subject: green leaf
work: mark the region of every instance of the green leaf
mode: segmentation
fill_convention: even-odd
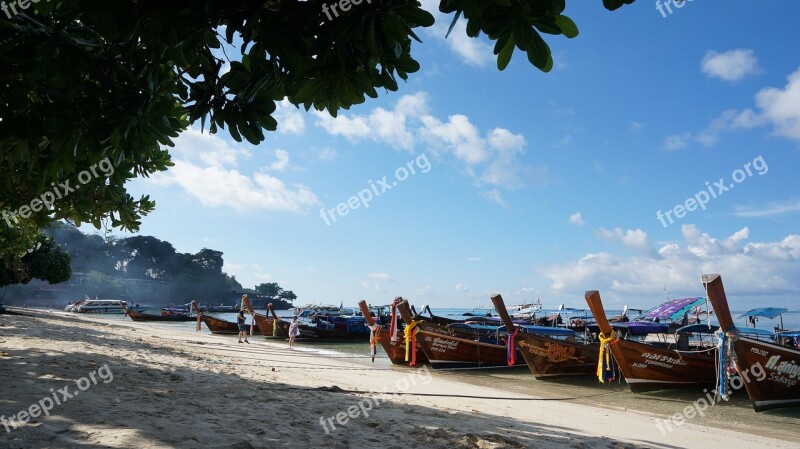
[[[578,36],[579,32],[577,25],[568,17],[564,15],[559,15],[556,19],[556,24],[562,32],[567,38],[574,38]]]
[[[509,63],[513,54],[514,48],[514,36],[511,36],[508,40],[505,45],[500,52],[497,59],[497,66],[500,71],[505,69]]]

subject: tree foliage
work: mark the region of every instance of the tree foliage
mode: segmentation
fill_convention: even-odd
[[[6,263],[0,266],[0,287],[15,284],[27,284],[33,279],[38,279],[46,281],[52,284],[63,282],[71,277],[70,256],[61,249],[51,236],[40,234],[36,238],[36,245],[17,260],[11,263]]]
[[[212,134],[224,129],[236,140],[257,144],[265,139],[265,131],[276,130],[275,102],[285,98],[298,107],[336,112],[378,96],[378,90],[397,91],[399,82],[421,68],[411,53],[413,40],[419,41],[418,28],[431,26],[435,19],[414,0],[378,0],[359,4],[329,20],[321,9],[329,0],[137,0],[53,0],[35,3],[0,22],[0,170],[4,175],[0,188],[0,212],[21,212],[22,220],[41,227],[54,219],[68,219],[79,225],[87,221],[99,229],[104,219],[113,227],[136,231],[142,218],[156,206],[147,195],[134,199],[124,187],[128,180],[162,171],[172,165],[167,148],[186,127],[197,122]],[[473,38],[482,34],[494,41],[499,69],[507,67],[516,46],[534,65],[545,72],[553,66],[549,47],[541,34],[577,36],[577,25],[564,14],[567,0],[440,0],[439,11],[467,19],[467,34]],[[107,158],[114,167],[113,174],[78,182],[79,176]],[[57,188],[58,198],[37,210],[22,209]],[[602,0],[606,8],[613,10],[634,0]],[[65,183],[75,189],[58,188]],[[34,238],[24,243],[32,247]]]

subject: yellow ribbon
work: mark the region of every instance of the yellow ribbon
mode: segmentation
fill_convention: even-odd
[[[405,346],[406,351],[405,352],[405,361],[408,362],[410,357],[410,353],[412,344],[412,339],[414,331],[418,325],[418,321],[412,321],[412,323],[406,326],[404,330]]]
[[[617,337],[613,329],[608,337],[606,337],[601,333],[597,336],[600,342],[600,348],[597,371],[597,376],[600,382],[604,384],[603,375],[604,369],[603,365],[604,357],[605,357],[606,366],[610,369],[611,363],[611,352],[608,345],[615,341]]]

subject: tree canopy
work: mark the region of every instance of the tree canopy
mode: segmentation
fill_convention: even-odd
[[[287,98],[294,106],[324,110],[335,116],[338,111],[377,97],[379,90],[398,91],[398,81],[419,70],[419,63],[411,56],[412,40],[421,41],[415,29],[431,26],[435,19],[415,0],[366,0],[329,19],[322,8],[334,0],[214,0],[132,0],[53,0],[16,6],[0,20],[0,169],[4,175],[0,189],[0,210],[15,223],[25,222],[40,227],[55,219],[68,219],[78,225],[87,221],[99,229],[105,220],[112,227],[135,232],[155,204],[146,194],[135,200],[127,191],[124,184],[134,177],[146,177],[172,166],[167,148],[173,145],[173,139],[195,122],[212,134],[225,129],[233,139],[257,144],[265,139],[265,131],[276,130],[275,102]],[[552,66],[551,50],[541,34],[578,36],[577,25],[565,15],[566,0],[440,0],[439,10],[452,16],[453,22],[465,17],[469,37],[483,35],[495,42],[498,68],[506,68],[516,47],[535,67],[548,72]],[[614,10],[635,0],[602,0],[607,9]],[[29,235],[23,244],[33,248],[37,237]],[[113,169],[99,171],[103,163]]]

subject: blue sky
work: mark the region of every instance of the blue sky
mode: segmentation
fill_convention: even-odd
[[[195,252],[207,246],[224,252],[225,269],[246,286],[275,281],[298,294],[299,302],[385,303],[397,296],[439,307],[487,306],[490,294],[500,291],[509,302],[541,300],[547,307],[584,305],[583,291],[598,288],[610,308],[652,306],[665,296],[702,295],[701,273],[721,272],[735,309],[764,304],[800,309],[800,234],[800,194],[795,172],[800,148],[800,58],[795,48],[800,39],[800,2],[773,0],[766,9],[745,1],[719,2],[695,0],[664,18],[651,0],[640,0],[615,12],[607,12],[600,1],[569,1],[567,12],[582,31],[576,39],[544,35],[554,52],[555,68],[542,74],[517,52],[505,72],[498,72],[488,41],[465,38],[462,25],[445,41],[449,17],[441,17],[412,50],[423,67],[396,91],[341,113],[338,119],[283,104],[278,109],[279,130],[258,147],[236,143],[223,133],[211,136],[192,129],[180,137],[172,154],[176,165],[169,172],[128,184],[133,195],[150,194],[158,209],[144,219],[140,233],[171,241],[180,252]],[[689,207],[711,189],[718,197],[676,219],[675,206]],[[365,189],[372,190],[368,209],[352,199],[357,209],[339,205]],[[659,221],[657,211],[671,211],[673,223]],[[395,175],[411,167],[416,171],[400,182]],[[384,175],[391,189],[377,195]],[[728,190],[718,195],[720,177]],[[432,12],[438,2],[424,1]]]

